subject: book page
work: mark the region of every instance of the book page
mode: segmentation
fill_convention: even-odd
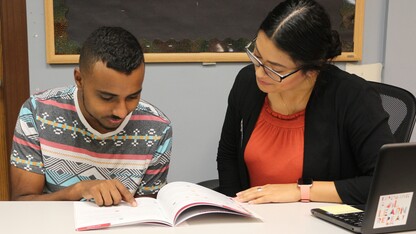
[[[228,214],[246,216],[251,216],[244,213],[238,212],[224,208],[219,207],[210,205],[198,205],[196,206],[190,207],[186,209],[180,211],[180,214],[177,216],[174,225],[178,225],[187,220],[193,217],[199,216],[205,214],[213,214],[211,213],[220,214]]]
[[[157,198],[170,217],[169,218],[173,220],[175,224],[178,217],[184,210],[197,206],[202,206],[201,209],[195,208],[189,217],[181,217],[181,221],[199,214],[210,213],[225,213],[225,209],[229,210],[242,215],[253,216],[252,214],[241,206],[231,198],[212,190],[193,183],[183,182],[173,182],[164,186],[159,192]],[[211,206],[208,210],[206,206]],[[217,209],[213,209],[216,207],[221,207]]]
[[[125,225],[137,223],[158,223],[172,226],[172,223],[170,222],[158,201],[153,198],[144,197],[140,198],[136,198],[137,203],[137,207],[132,207],[129,203],[123,202],[117,206],[101,207],[97,206],[95,203],[89,202],[75,202],[74,205],[75,222],[76,230],[80,231],[84,230],[97,229],[115,226]]]

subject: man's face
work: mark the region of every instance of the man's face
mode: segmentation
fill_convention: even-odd
[[[75,69],[74,74],[75,79],[78,89],[78,98],[81,111],[88,122],[94,129],[101,133],[105,133],[116,130],[118,126],[122,123],[126,116],[136,108],[140,98],[144,76],[144,62],[129,75],[117,71],[107,67],[103,62],[97,62],[89,73],[80,71],[79,69]]]

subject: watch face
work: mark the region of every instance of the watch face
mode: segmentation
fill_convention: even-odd
[[[298,181],[298,185],[311,185],[313,182],[314,181],[310,178],[300,178]]]

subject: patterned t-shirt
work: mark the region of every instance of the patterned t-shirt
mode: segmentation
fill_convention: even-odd
[[[30,97],[22,106],[16,126],[13,141],[13,146],[11,156],[11,164],[19,168],[32,172],[45,175],[45,192],[50,193],[84,180],[98,180],[117,179],[124,184],[129,191],[138,195],[145,195],[157,193],[161,187],[165,185],[170,161],[172,138],[172,130],[170,120],[157,108],[144,100],[140,101],[137,107],[114,132],[102,134],[92,129],[79,110],[76,86],[62,88],[50,89]]]

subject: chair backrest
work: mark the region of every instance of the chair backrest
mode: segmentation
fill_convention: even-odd
[[[416,99],[413,94],[406,90],[402,88],[388,84],[369,81],[369,82],[380,94],[382,102],[383,107],[390,116],[388,123],[395,138],[397,142],[409,142],[411,137],[415,122],[416,110]]]

